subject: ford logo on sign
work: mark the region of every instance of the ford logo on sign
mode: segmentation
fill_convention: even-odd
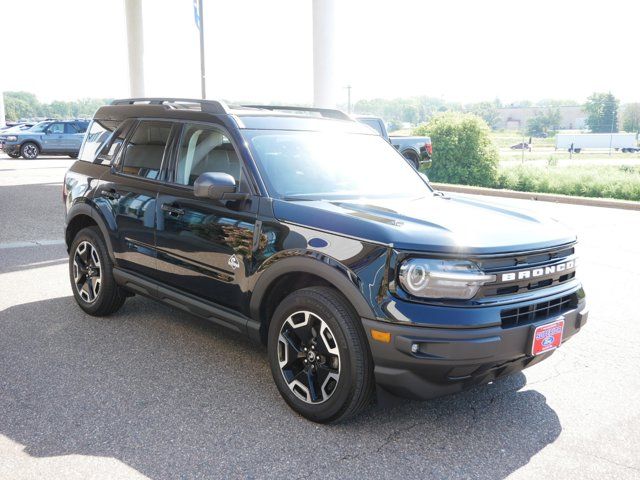
[[[547,336],[542,342],[542,346],[545,347],[549,346],[549,345],[553,344],[554,340],[554,336]]]

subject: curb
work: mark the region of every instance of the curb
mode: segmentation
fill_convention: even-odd
[[[531,200],[561,203],[579,205],[640,211],[640,202],[611,199],[572,196],[556,194],[517,191],[502,189],[493,189],[489,188],[460,185],[437,183],[431,182],[430,184],[436,189],[449,192],[482,195]]]

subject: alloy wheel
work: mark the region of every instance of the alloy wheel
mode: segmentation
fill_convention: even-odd
[[[301,400],[310,404],[316,404],[324,402],[330,398],[335,391],[339,381],[341,365],[340,354],[335,336],[326,322],[313,312],[307,311],[298,311],[289,316],[284,322],[279,332],[277,354],[281,372],[290,390]]]
[[[37,156],[38,150],[36,146],[31,144],[25,146],[23,153],[24,156],[31,159],[31,158],[35,158]]]
[[[97,250],[89,241],[82,241],[77,247],[74,253],[73,266],[74,284],[79,295],[86,303],[93,303],[97,298],[100,291],[102,276],[102,272],[100,260]]]

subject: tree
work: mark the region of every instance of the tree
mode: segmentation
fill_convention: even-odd
[[[555,108],[547,108],[547,110],[543,112],[538,112],[531,118],[527,121],[526,132],[529,135],[540,137],[550,132],[554,132],[558,129],[561,119],[560,109],[557,107]]]
[[[4,92],[5,111],[6,119],[11,121],[15,121],[24,118],[32,117],[38,115],[39,109],[39,103],[35,95],[27,92]]]
[[[41,117],[50,118],[61,118],[59,119],[85,117],[90,118],[100,106],[110,103],[111,99],[82,99],[70,102],[58,101],[54,101],[50,104],[40,103],[34,94],[26,92],[5,92],[4,95],[6,115],[7,120],[14,121],[21,119],[25,119]]]
[[[624,131],[629,132],[640,132],[640,103],[630,103],[625,106],[622,116],[622,127]]]
[[[446,112],[434,116],[427,124],[414,129],[413,135],[429,135],[433,144],[432,165],[429,170],[429,178],[433,181],[484,186],[493,186],[497,178],[497,169],[499,158],[498,152],[491,140],[489,127],[483,119],[471,113]]]
[[[597,133],[603,133],[618,132],[618,109],[619,101],[610,93],[598,93],[596,92],[589,97],[585,105],[585,109],[588,113],[587,124],[592,132]]]
[[[497,108],[496,103],[492,102],[481,102],[473,104],[467,106],[466,111],[474,114],[480,117],[488,124],[490,128],[495,130],[500,123],[500,115]]]

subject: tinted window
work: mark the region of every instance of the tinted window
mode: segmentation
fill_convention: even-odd
[[[382,129],[380,124],[378,120],[376,119],[364,118],[359,119],[360,122],[371,127],[375,130],[381,135],[383,135]]]
[[[78,133],[78,131],[74,125],[70,123],[66,123],[68,124],[64,124],[65,128],[65,134],[74,134]]]
[[[85,133],[88,127],[88,122],[79,122],[81,123],[77,123],[73,124],[74,128],[76,129],[78,133]]]
[[[118,122],[106,120],[94,120],[91,124],[88,134],[85,136],[83,145],[79,156],[80,160],[106,164],[110,163],[113,157],[117,152],[123,141],[126,133],[117,136],[110,142],[113,131],[120,126]]]
[[[53,134],[60,134],[64,133],[64,124],[60,123],[52,123],[48,129],[48,133]]]
[[[221,172],[228,173],[236,180],[236,184],[240,185],[241,175],[241,162],[233,146],[227,137],[221,132],[213,128],[196,125],[187,125],[184,130],[179,148],[175,174],[175,182],[184,185],[193,185],[198,176],[206,172]]]
[[[171,123],[160,122],[143,121],[139,123],[130,139],[125,146],[124,155],[122,166],[122,172],[131,175],[135,175],[152,179],[158,179],[160,174],[163,157],[171,129]]]

